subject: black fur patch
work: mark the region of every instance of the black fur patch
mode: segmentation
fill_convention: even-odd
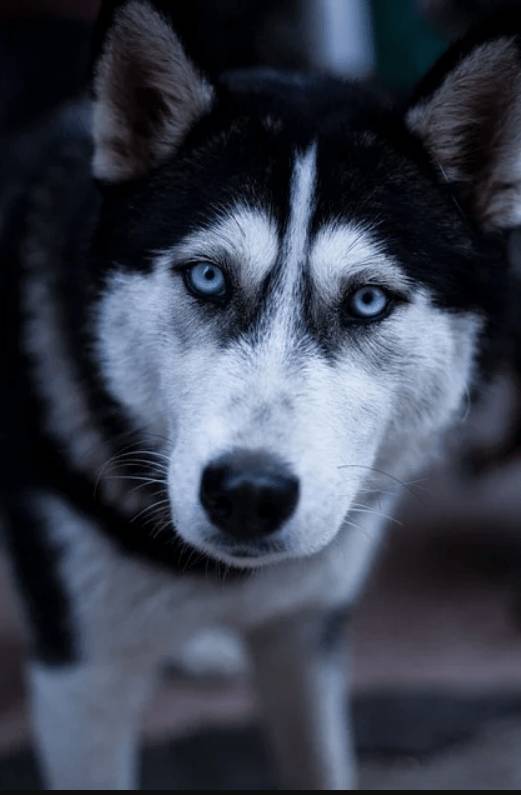
[[[26,495],[37,490],[58,495],[87,517],[126,554],[139,556],[177,573],[229,576],[240,572],[190,550],[172,533],[154,537],[149,527],[138,521],[130,523],[115,506],[105,505],[95,487],[97,473],[84,474],[78,471],[68,458],[67,451],[44,431],[45,408],[32,375],[32,368],[21,342],[24,319],[21,303],[21,253],[28,240],[39,247],[46,267],[52,269],[54,289],[60,314],[59,321],[74,370],[75,381],[81,386],[96,427],[117,452],[133,430],[123,412],[106,391],[93,355],[88,317],[89,311],[101,285],[103,270],[89,252],[91,231],[98,212],[99,200],[89,175],[91,149],[87,140],[72,136],[65,141],[52,131],[50,140],[41,145],[43,165],[38,161],[26,176],[31,192],[13,180],[13,200],[4,204],[6,233],[1,242],[2,316],[7,324],[4,337],[8,344],[6,370],[9,380],[2,392],[2,434],[4,467],[0,487],[11,535],[16,541],[16,566],[22,585],[28,593],[32,594],[37,547],[28,542],[35,519],[23,519],[19,506],[26,501]],[[61,625],[61,611],[57,607],[61,587],[47,560],[50,613],[57,611],[56,621]],[[41,555],[52,559],[52,550],[42,549]],[[25,541],[23,537],[26,522],[28,527]]]
[[[291,176],[296,154],[317,143],[317,181],[312,229],[335,219],[377,228],[378,243],[401,265],[412,283],[428,287],[438,305],[450,310],[479,312],[486,320],[482,356],[497,329],[491,326],[504,314],[508,296],[507,264],[501,239],[483,234],[469,215],[464,213],[455,188],[447,185],[414,135],[406,127],[400,114],[392,110],[381,97],[332,79],[278,73],[267,71],[237,72],[222,78],[212,112],[196,124],[175,156],[145,178],[105,190],[100,220],[94,244],[95,262],[104,269],[114,261],[129,269],[146,272],[156,252],[174,245],[187,234],[208,226],[238,201],[261,207],[273,217],[282,236],[288,219]],[[254,340],[269,305],[277,271],[284,265],[278,261],[259,294],[248,297],[238,292],[227,307],[196,307],[217,321],[223,346],[248,333]],[[316,305],[303,272],[300,309],[294,308],[303,333],[313,339],[327,357],[333,358],[345,340],[337,307]]]
[[[40,517],[31,505],[32,493],[19,491],[14,495],[10,495],[4,504],[8,512],[7,533],[8,548],[21,593],[23,604],[30,628],[29,640],[31,656],[48,664],[62,664],[72,662],[76,657],[75,641],[70,615],[68,599],[58,572],[59,552],[48,538]]]

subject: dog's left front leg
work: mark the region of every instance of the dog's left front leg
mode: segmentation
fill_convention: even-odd
[[[153,673],[146,669],[133,671],[126,660],[119,659],[104,664],[79,663],[61,667],[50,666],[40,662],[30,665],[28,678],[31,700],[34,736],[47,788],[54,789],[129,789],[137,787],[137,759],[140,717],[153,685]]]
[[[297,615],[263,627],[248,638],[253,660],[256,683],[270,743],[280,778],[280,786],[289,789],[349,789],[354,787],[354,769],[348,712],[345,699],[348,659],[346,653],[345,622],[346,610],[341,613]]]

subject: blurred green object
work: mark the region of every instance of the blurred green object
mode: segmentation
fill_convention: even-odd
[[[387,87],[394,90],[407,90],[420,78],[447,46],[447,41],[436,32],[425,18],[420,14],[418,0],[370,0],[372,13],[377,78]]]

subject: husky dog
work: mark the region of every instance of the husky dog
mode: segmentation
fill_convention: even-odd
[[[327,78],[265,72],[236,72],[209,83],[190,61],[165,16],[145,0],[132,0],[117,7],[101,47],[95,71],[93,105],[70,106],[35,136],[12,142],[6,168],[22,177],[8,180],[2,201],[2,270],[4,315],[9,321],[9,380],[4,398],[4,499],[10,552],[27,619],[31,656],[28,671],[36,743],[48,786],[56,788],[133,788],[140,716],[161,663],[198,634],[214,626],[238,633],[249,652],[280,781],[287,788],[346,789],[355,783],[348,724],[344,712],[343,618],[357,596],[382,535],[383,515],[393,508],[389,492],[429,458],[447,429],[459,421],[500,336],[510,290],[500,233],[521,222],[521,39],[498,28],[466,40],[435,65],[405,109],[389,108],[361,88]]]

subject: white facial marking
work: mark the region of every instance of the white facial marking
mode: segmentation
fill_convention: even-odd
[[[304,261],[309,240],[309,227],[314,205],[314,194],[316,179],[316,146],[312,145],[304,154],[297,157],[295,163],[292,180],[290,199],[290,214],[286,236],[284,242],[284,270],[288,282],[295,282]]]
[[[314,554],[331,543],[344,523],[356,534],[356,503],[367,504],[379,489],[388,490],[390,481],[374,472],[374,467],[401,479],[426,456],[425,452],[460,409],[472,378],[475,341],[480,322],[476,314],[454,314],[437,307],[427,289],[409,280],[398,263],[386,254],[377,229],[331,218],[313,237],[310,232],[316,182],[316,153],[313,147],[296,157],[290,189],[290,209],[282,241],[269,211],[238,204],[209,228],[190,234],[177,246],[159,256],[150,274],[115,273],[98,310],[100,352],[109,389],[142,427],[155,429],[169,439],[168,488],[174,527],[183,540],[221,560],[252,566]],[[300,485],[298,505],[275,536],[272,548],[264,547],[257,557],[243,557],[240,550],[231,553],[223,532],[214,526],[199,500],[203,469],[224,454],[237,449],[261,450],[283,460]],[[174,264],[215,258],[230,262],[236,276],[235,290],[252,295],[275,265],[275,277],[253,330],[223,336],[230,319],[229,310],[214,308],[211,314],[194,302]],[[365,280],[407,297],[384,320],[373,323],[362,333],[345,330],[337,317],[339,300],[349,281]],[[333,356],[326,355],[302,311],[300,279],[304,269],[311,275],[312,301],[319,299],[322,323],[336,329]],[[231,295],[232,315],[241,297]]]
[[[298,313],[298,288],[302,272],[306,262],[310,240],[310,224],[314,207],[314,195],[316,184],[316,146],[314,143],[305,153],[296,155],[291,181],[289,215],[286,230],[281,246],[281,268],[278,275],[272,310],[267,317],[261,345],[263,351],[258,354],[263,357],[259,367],[263,372],[263,384],[279,384],[281,375],[287,365],[287,355],[293,343],[293,326]]]
[[[310,253],[309,262],[310,272],[314,283],[325,300],[332,301],[338,296],[342,283],[351,280],[361,284],[365,281],[395,290],[407,290],[409,283],[401,268],[385,254],[375,232],[358,223],[332,222],[323,226],[314,238]]]
[[[261,282],[274,265],[279,251],[279,236],[275,222],[265,210],[244,205],[238,205],[209,227],[196,231],[184,238],[180,244],[162,254],[162,258],[171,263],[202,260],[211,260],[217,263],[224,258],[230,260],[239,281],[243,283],[247,289]]]

